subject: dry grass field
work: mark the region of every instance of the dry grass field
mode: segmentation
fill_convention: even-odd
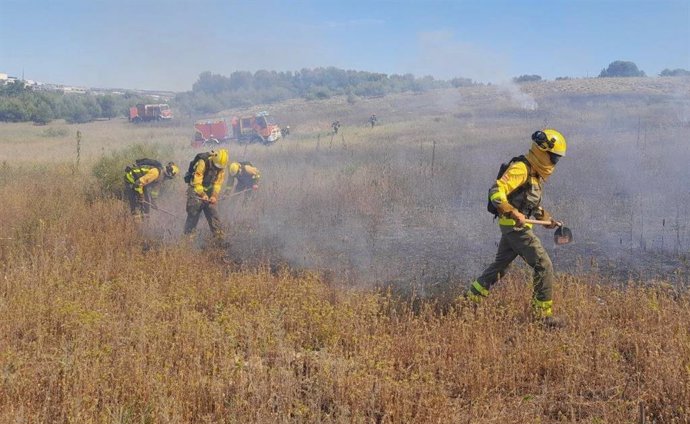
[[[132,125],[121,118],[81,125],[0,124],[0,348],[0,423],[560,423],[690,423],[690,229],[686,215],[690,204],[687,167],[690,157],[690,82],[686,79],[571,80],[525,85],[522,92],[494,86],[356,100],[294,101],[266,108],[293,132],[273,147],[229,145],[231,159],[250,160],[262,170],[261,189],[250,203],[228,197],[220,203],[230,250],[220,250],[207,243],[205,222],[200,222],[198,239],[183,239],[184,184],[176,180],[159,203],[176,216],[159,213],[140,226],[132,222],[122,201],[99,192],[93,164],[135,144],[156,150],[185,167],[196,152],[190,145],[192,118],[181,118],[171,125]],[[555,126],[567,136],[570,149],[546,188],[545,205],[575,231],[575,244],[553,247],[547,230],[537,230],[557,267],[556,309],[569,323],[564,329],[546,330],[529,318],[529,271],[518,263],[481,306],[474,308],[457,295],[493,256],[499,232],[485,208],[485,194],[501,162],[527,151],[530,133],[544,126]],[[372,112],[379,116],[380,126],[367,129],[366,120]],[[337,137],[329,134],[330,121],[344,123]],[[76,130],[83,134],[77,154]]]

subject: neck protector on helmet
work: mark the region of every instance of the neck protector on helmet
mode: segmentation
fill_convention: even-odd
[[[555,167],[550,158],[548,152],[542,150],[533,142],[532,145],[526,157],[532,167],[539,175],[542,179],[547,180],[552,173]]]

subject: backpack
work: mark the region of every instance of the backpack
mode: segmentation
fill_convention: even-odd
[[[159,161],[151,159],[145,158],[140,159],[136,159],[134,165],[130,165],[126,166],[125,170],[126,174],[132,172],[133,170],[142,166],[148,166],[157,168],[159,171],[159,173],[162,173],[164,169],[163,165]]]
[[[209,151],[204,153],[198,153],[190,163],[187,171],[184,177],[184,182],[188,184],[191,182],[195,169],[194,169],[196,164],[199,160],[203,160],[207,161],[210,156]],[[206,165],[208,166],[208,162]]]
[[[150,166],[155,167],[159,169],[159,171],[162,171],[164,167],[163,167],[162,163],[156,160],[145,158],[141,158],[143,159],[139,159],[135,160],[135,164],[138,166]]]
[[[517,162],[523,162],[527,167],[528,175],[530,172],[530,164],[524,155],[513,157],[508,163],[502,163],[499,169],[496,179],[497,180],[501,179],[503,175],[512,163]],[[491,187],[488,194],[487,211],[494,215],[494,219],[500,215],[493,203],[490,199],[491,193]],[[524,184],[515,190],[511,195],[511,196],[520,192],[526,189],[529,184]],[[528,180],[529,183],[529,177]]]

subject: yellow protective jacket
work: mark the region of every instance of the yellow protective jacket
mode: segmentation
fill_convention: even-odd
[[[140,180],[138,180],[142,186],[146,186],[147,185],[155,182],[159,180],[160,175],[161,175],[157,167],[152,167],[147,173],[138,179]]]
[[[203,197],[204,193],[210,197],[218,197],[225,179],[225,168],[221,169],[216,169],[211,165],[209,160],[199,159],[194,166],[194,172],[190,184],[196,194]],[[207,167],[207,161],[209,164]]]
[[[260,174],[259,170],[248,162],[240,162],[240,168],[237,174],[230,180],[229,185],[231,188],[234,184],[235,180],[237,181],[237,185],[236,189],[243,190],[251,187],[252,185],[257,184],[260,178]]]
[[[136,192],[143,193],[144,187],[158,182],[161,175],[159,169],[153,166],[143,165],[131,169],[125,176],[125,180],[133,186],[133,188]]]
[[[522,213],[528,218],[532,215],[538,219],[548,220],[551,216],[540,206],[544,181],[534,169],[530,171],[525,163],[521,161],[514,161],[508,167],[501,177],[490,190],[490,200],[499,212],[499,225],[511,227],[515,226],[516,222],[510,215],[512,211],[517,210]],[[530,223],[525,226],[531,227]]]

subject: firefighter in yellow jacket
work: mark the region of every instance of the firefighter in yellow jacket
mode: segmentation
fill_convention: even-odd
[[[470,299],[477,301],[489,294],[489,288],[504,274],[506,269],[517,256],[522,257],[533,270],[533,298],[532,305],[536,317],[548,325],[557,326],[561,324],[560,320],[553,317],[552,290],[554,275],[551,259],[530,226],[524,221],[532,216],[540,220],[551,221],[545,228],[555,228],[557,224],[541,205],[542,192],[543,186],[553,172],[559,159],[566,154],[566,140],[561,133],[553,129],[544,129],[533,134],[531,147],[527,155],[514,158],[489,191],[490,209],[492,205],[499,216],[498,221],[502,234],[494,262],[472,283],[467,293]]]
[[[164,180],[171,179],[179,173],[179,169],[175,163],[170,162],[164,167],[159,161],[145,158],[136,160],[135,164],[125,167],[125,192],[128,198],[132,215],[137,219],[148,216],[151,206],[156,207],[155,200],[159,194],[160,185]]]
[[[249,199],[254,191],[258,190],[258,186],[261,175],[258,169],[250,162],[247,161],[243,162],[232,162],[228,167],[230,179],[229,181],[228,188],[232,189],[234,184],[234,190],[233,194],[245,193],[244,198],[245,200]]]
[[[216,239],[221,239],[223,235],[222,227],[217,208],[217,204],[225,177],[225,171],[228,161],[228,153],[226,149],[198,154],[190,164],[185,180],[189,185],[187,192],[187,202],[186,206],[187,216],[184,229],[185,234],[191,233],[195,230],[200,216],[203,211],[211,231]]]

